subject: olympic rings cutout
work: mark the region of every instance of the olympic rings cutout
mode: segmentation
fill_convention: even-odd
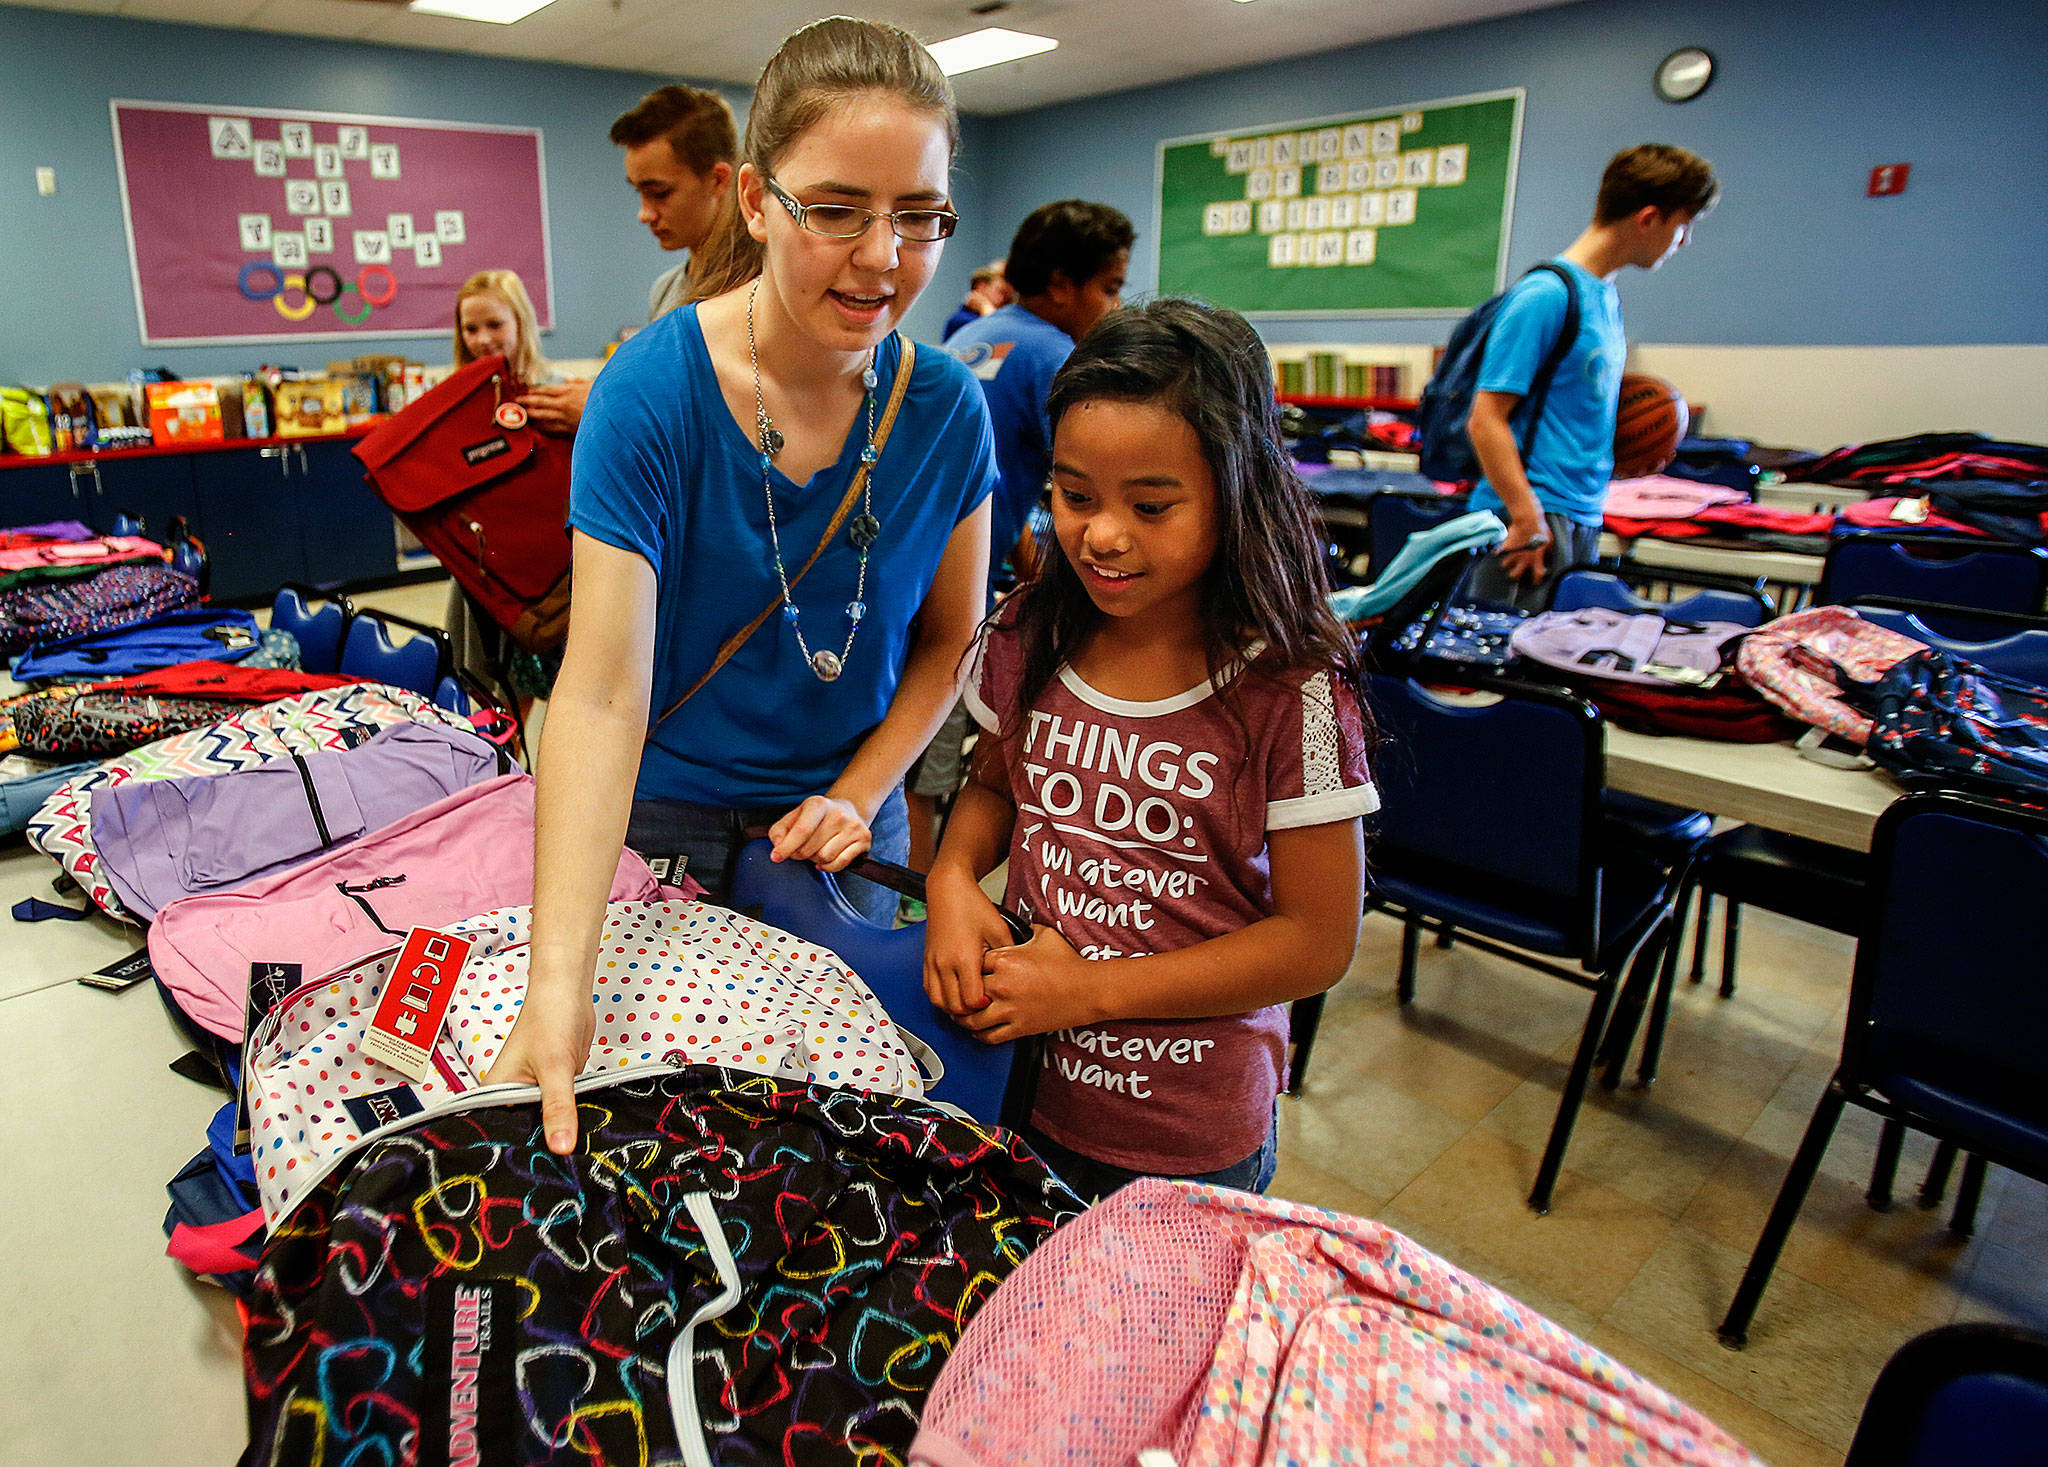
[[[306,319],[314,312],[315,304],[305,290],[306,280],[304,274],[292,273],[284,277],[282,287],[272,299],[272,303],[280,315],[290,321],[301,321]],[[297,306],[288,306],[284,300],[285,293],[296,289],[301,295],[301,303]]]
[[[313,267],[305,273],[307,296],[317,305],[331,305],[339,299],[344,287],[340,276],[331,266],[322,265]],[[313,286],[315,278],[323,275],[332,282],[333,288],[331,293],[324,297],[314,293]]]
[[[332,305],[333,312],[337,318],[348,324],[361,324],[369,319],[373,309],[367,299],[362,297],[358,286],[353,284],[343,285],[341,292],[335,299]],[[362,303],[359,313],[351,315],[343,310],[341,302],[349,291],[355,291]]]
[[[242,266],[238,275],[238,291],[247,299],[256,302],[274,299],[284,288],[283,276],[279,267],[267,261],[251,261]],[[251,286],[251,275],[257,272],[266,272],[270,277],[272,282],[267,290],[258,291]]]
[[[363,300],[373,307],[387,306],[395,297],[398,289],[394,274],[388,267],[380,264],[373,264],[365,267],[357,276],[356,287]],[[366,284],[372,273],[381,274],[387,284],[381,295],[372,295]]]

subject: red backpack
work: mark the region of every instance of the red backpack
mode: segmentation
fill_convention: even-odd
[[[463,589],[522,647],[539,652],[561,646],[568,630],[570,545],[567,527],[571,443],[535,430],[516,400],[525,390],[500,355],[471,362],[362,439],[354,448],[373,489],[435,555]]]

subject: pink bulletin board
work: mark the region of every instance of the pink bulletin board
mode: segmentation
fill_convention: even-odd
[[[110,107],[141,339],[146,346],[451,335],[455,296],[463,280],[481,269],[510,268],[523,278],[543,329],[554,323],[542,132],[536,129],[327,113],[113,100]]]

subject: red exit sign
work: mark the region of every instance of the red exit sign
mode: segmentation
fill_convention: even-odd
[[[1910,170],[1910,163],[1896,163],[1876,166],[1871,170],[1867,192],[1869,197],[1878,197],[1901,194],[1905,191]]]

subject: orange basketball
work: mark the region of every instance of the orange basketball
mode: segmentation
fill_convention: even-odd
[[[1630,374],[1621,379],[1614,446],[1614,478],[1631,478],[1657,473],[1671,462],[1687,429],[1690,411],[1684,399],[1673,385],[1654,376]]]

